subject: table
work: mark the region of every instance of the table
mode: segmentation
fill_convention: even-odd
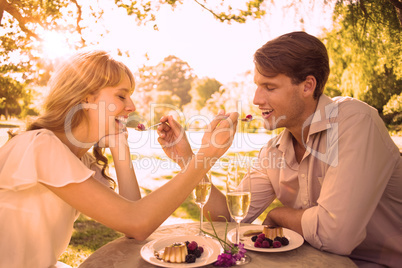
[[[198,233],[199,223],[188,223],[184,224],[167,225],[159,227],[149,238],[144,241],[138,241],[134,239],[129,239],[125,237],[121,237],[105,245],[97,250],[80,265],[80,268],[95,268],[104,267],[125,268],[142,267],[140,268],[157,267],[142,259],[140,252],[141,248],[147,243],[155,239],[164,238],[179,235],[194,235]],[[241,266],[247,268],[274,267],[325,267],[329,268],[334,267],[357,267],[352,260],[347,257],[317,250],[306,242],[300,247],[290,251],[277,253],[257,252],[248,250],[247,253],[251,258],[251,263]],[[223,238],[226,224],[225,222],[213,222],[214,226],[219,236]],[[202,228],[209,232],[213,232],[209,222],[205,222]],[[235,223],[229,223],[228,231],[235,228]],[[211,264],[205,267],[216,267]],[[252,224],[242,224],[243,227]]]

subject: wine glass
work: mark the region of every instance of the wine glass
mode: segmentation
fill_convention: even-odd
[[[199,236],[204,236],[206,235],[202,232],[203,216],[203,208],[204,206],[207,202],[211,193],[211,174],[209,170],[206,175],[204,177],[198,184],[193,191],[194,201],[197,204],[200,209],[200,221]]]
[[[226,198],[227,204],[231,217],[235,220],[236,224],[236,244],[239,245],[240,241],[240,231],[239,233],[241,219],[242,221],[247,214],[250,206],[251,198],[251,192],[250,179],[248,179],[249,167],[249,159],[245,159],[241,160],[237,160],[231,159],[228,164],[227,178],[226,183]],[[240,260],[236,262],[236,265],[241,265],[250,262],[250,257],[246,255],[245,257]]]

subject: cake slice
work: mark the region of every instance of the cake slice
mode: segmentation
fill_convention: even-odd
[[[186,260],[186,255],[188,254],[187,247],[185,243],[175,243],[165,248],[162,259],[167,262],[174,263],[184,263]]]
[[[283,237],[283,228],[281,227],[272,227],[264,226],[263,232],[265,235],[265,237],[270,239],[273,240],[277,237]]]

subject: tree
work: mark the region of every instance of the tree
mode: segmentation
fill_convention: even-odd
[[[0,51],[0,74],[9,79],[15,79],[16,75],[23,74],[25,82],[18,81],[9,85],[21,83],[25,88],[32,82],[42,85],[47,83],[54,64],[52,61],[46,61],[40,56],[47,52],[41,48],[40,43],[46,34],[58,32],[65,36],[65,44],[74,49],[81,48],[88,45],[86,36],[93,30],[89,25],[100,21],[107,6],[111,4],[127,11],[127,15],[135,17],[138,24],[154,23],[154,29],[158,30],[155,21],[157,12],[161,6],[169,6],[173,9],[184,2],[176,0],[141,0],[137,1],[127,0],[104,1],[64,0],[0,0],[0,40],[1,44]],[[224,22],[245,22],[247,18],[260,18],[265,12],[259,9],[263,0],[251,0],[243,5],[241,9],[233,9],[231,4],[226,1],[220,1],[217,6],[194,0],[201,8],[208,11],[218,20]],[[11,102],[10,93],[8,98],[3,102]],[[175,94],[181,95],[180,91]],[[105,27],[104,32],[108,31]]]
[[[194,109],[199,110],[200,110],[204,107],[207,100],[211,98],[212,94],[213,94],[218,91],[222,85],[220,82],[213,78],[210,78],[206,77],[201,79],[196,79],[193,83],[192,88],[190,94],[192,97],[192,102]]]
[[[401,94],[402,86],[402,66],[401,43],[402,31],[397,14],[392,3],[373,0],[347,3],[338,2],[335,8],[336,28],[327,35],[324,40],[328,49],[331,63],[331,73],[326,90],[332,95],[347,95],[363,100],[377,109],[382,117],[383,109],[392,96]],[[387,123],[392,123],[389,119],[383,117]]]
[[[158,119],[164,114],[171,112],[171,110],[180,109],[185,105],[191,101],[190,91],[192,82],[196,77],[188,63],[172,55],[167,57],[161,62],[154,66],[142,66],[137,74],[138,80],[136,88],[137,107],[137,111],[143,114],[147,114],[147,110],[151,112],[149,118],[153,122]]]

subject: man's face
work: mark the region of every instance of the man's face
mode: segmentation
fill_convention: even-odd
[[[258,106],[261,111],[261,115],[264,120],[265,129],[272,130],[278,128],[285,127],[291,130],[293,128],[301,127],[303,118],[302,116],[305,109],[305,104],[302,97],[303,83],[296,85],[292,84],[291,78],[283,74],[281,74],[271,77],[264,76],[255,69],[254,73],[254,82],[257,87],[254,98],[253,103]]]

